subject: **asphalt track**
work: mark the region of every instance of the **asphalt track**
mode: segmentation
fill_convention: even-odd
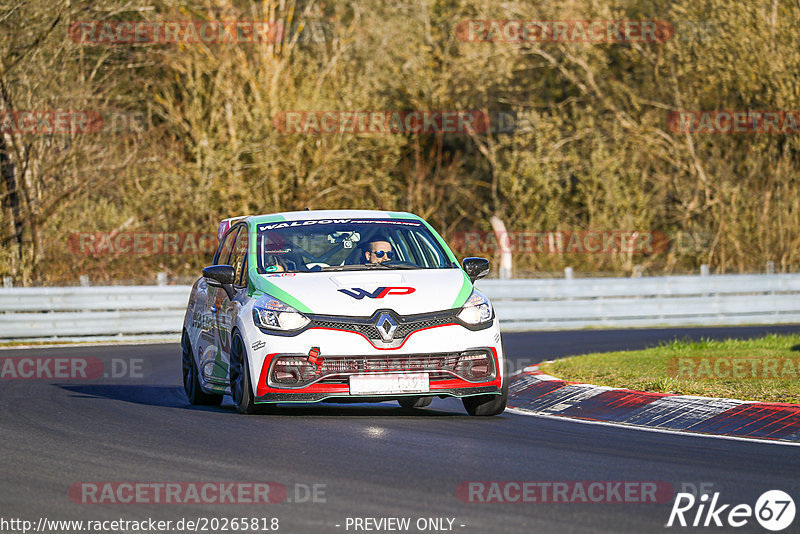
[[[17,518],[38,522],[39,518],[98,520],[177,520],[181,518],[279,518],[279,531],[291,533],[390,531],[346,529],[347,518],[411,517],[411,528],[402,532],[417,532],[417,518],[454,518],[452,530],[467,533],[726,531],[765,532],[752,518],[744,528],[664,528],[673,503],[479,503],[462,501],[456,489],[467,481],[655,481],[669,484],[675,491],[702,484],[720,494],[719,503],[754,505],[759,495],[770,488],[788,492],[800,505],[800,447],[688,435],[669,434],[508,413],[494,418],[470,418],[457,400],[435,400],[430,408],[407,412],[392,404],[284,406],[277,415],[239,416],[227,402],[220,408],[191,408],[181,389],[179,345],[173,344],[3,350],[0,358],[41,356],[98,358],[122,376],[84,380],[1,380],[0,389],[0,521]],[[316,502],[284,502],[275,504],[84,504],[71,501],[69,490],[75,483],[104,481],[133,482],[274,481],[287,487],[289,501],[305,496],[305,487],[321,484]],[[511,361],[529,363],[580,352],[638,348],[675,338],[758,336],[767,331],[798,332],[800,326],[776,327],[550,332],[504,335]],[[786,532],[800,532],[799,516]],[[6,525],[0,532],[19,532]]]

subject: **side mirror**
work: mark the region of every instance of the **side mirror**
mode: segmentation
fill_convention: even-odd
[[[488,275],[490,270],[490,265],[489,260],[477,257],[466,257],[462,263],[464,270],[471,281],[473,282]]]
[[[235,268],[229,265],[214,265],[203,268],[203,275],[207,280],[208,284],[214,287],[219,287],[223,288],[231,301],[235,294],[233,290],[233,284],[235,276]]]

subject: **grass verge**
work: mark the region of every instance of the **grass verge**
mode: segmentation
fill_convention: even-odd
[[[770,402],[800,403],[800,335],[770,335],[752,340],[729,340],[675,341],[639,351],[596,353],[566,358],[540,365],[542,372],[569,381],[646,391]]]

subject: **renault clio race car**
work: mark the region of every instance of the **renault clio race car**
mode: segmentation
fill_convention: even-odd
[[[489,272],[489,262],[481,258],[465,258],[462,266],[437,232],[426,221],[410,213],[341,210],[293,212],[226,219],[219,224],[219,244],[212,261],[192,288],[182,332],[182,363],[184,388],[191,404],[218,404],[227,393],[240,413],[265,412],[279,403],[398,401],[404,408],[423,408],[435,397],[459,397],[470,415],[496,415],[504,411],[509,389],[498,319],[489,300],[472,285]]]

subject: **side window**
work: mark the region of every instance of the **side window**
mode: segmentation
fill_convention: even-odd
[[[226,233],[221,242],[214,257],[214,265],[230,265],[229,260],[236,236],[238,232],[238,228],[234,228]]]
[[[235,268],[236,272],[234,279],[234,284],[240,287],[244,285],[242,282],[245,275],[245,269],[244,264],[246,259],[248,246],[248,234],[247,227],[243,225],[237,235],[230,258],[230,264]]]
[[[443,266],[447,264],[447,260],[443,257],[436,247],[432,245],[429,237],[415,232],[413,235],[414,239],[418,242],[419,249],[424,258],[425,265],[430,267]]]

